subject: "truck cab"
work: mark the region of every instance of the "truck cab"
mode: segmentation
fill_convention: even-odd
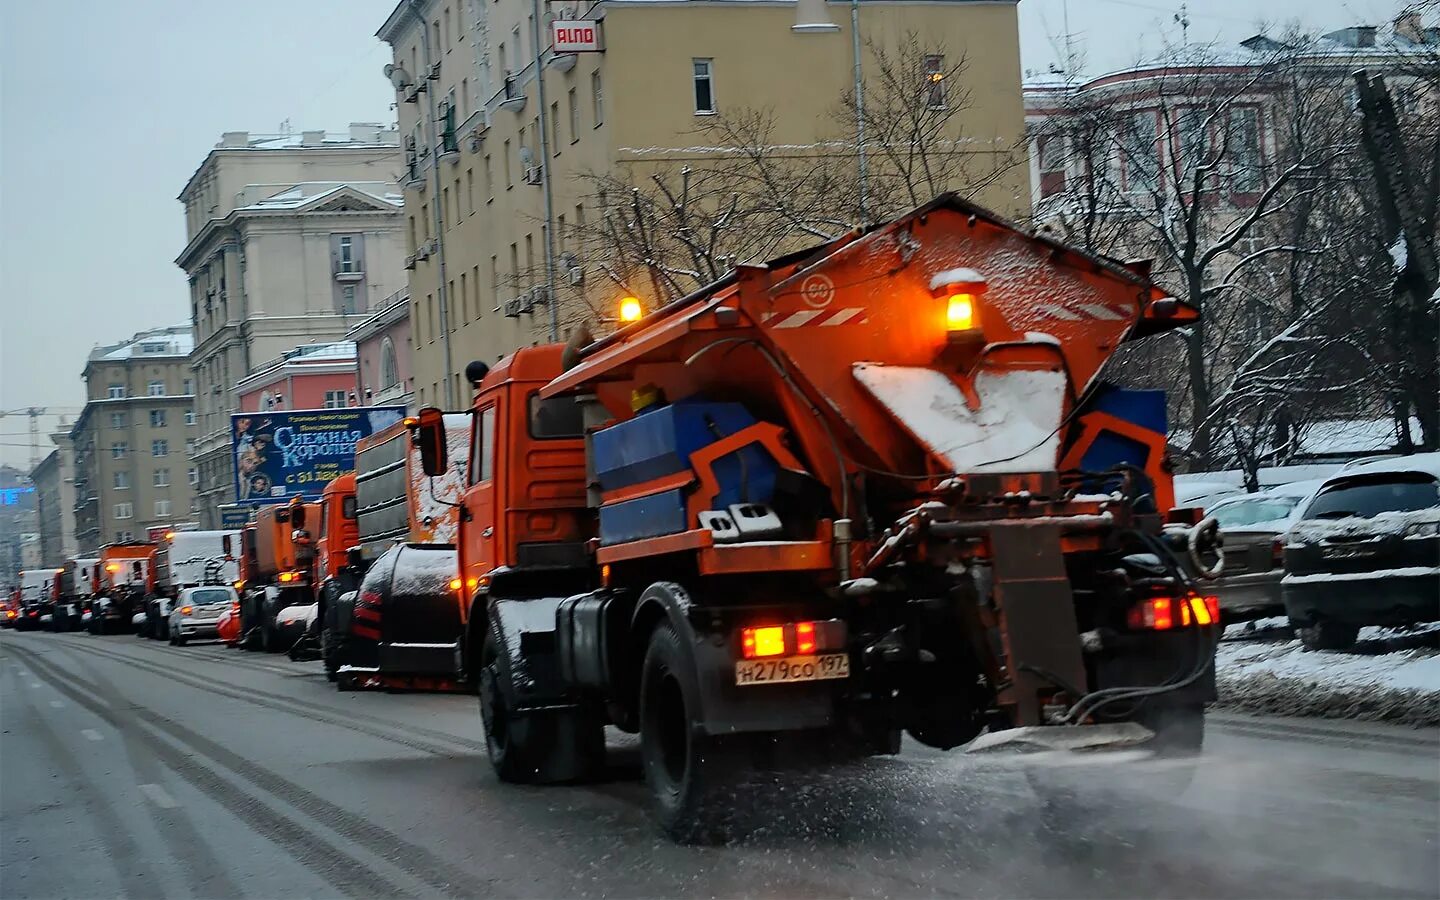
[[[585,544],[594,534],[586,508],[586,460],[582,408],[570,398],[540,399],[539,390],[562,372],[561,345],[522,348],[484,375],[476,397],[466,485],[462,499],[459,551],[460,575],[471,598],[484,594],[493,579],[524,574],[582,572],[591,562]]]
[[[325,488],[321,496],[318,530],[315,540],[315,583],[322,584],[328,579],[336,577],[347,564],[348,550],[357,544],[359,535],[356,512],[356,475],[351,471],[334,479]]]
[[[286,649],[298,639],[305,628],[284,627],[277,618],[285,607],[307,605],[314,602],[313,591],[315,544],[310,529],[319,524],[321,504],[296,502],[266,507],[257,512],[255,525],[245,530],[246,583],[241,605],[242,647],[276,652]]]

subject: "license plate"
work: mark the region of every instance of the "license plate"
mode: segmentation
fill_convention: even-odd
[[[1322,557],[1327,559],[1346,558],[1361,558],[1375,555],[1378,551],[1374,548],[1359,546],[1352,546],[1340,545],[1322,547]]]
[[[740,661],[735,663],[736,684],[742,686],[823,680],[847,678],[849,674],[849,655],[844,653]]]

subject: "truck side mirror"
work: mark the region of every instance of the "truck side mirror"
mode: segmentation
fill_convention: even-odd
[[[363,556],[360,547],[352,547],[347,549],[346,556],[346,565],[352,569],[357,571],[363,566]]]
[[[432,477],[444,474],[448,467],[448,452],[443,413],[436,407],[426,407],[419,411],[415,427],[415,436],[421,452],[422,467],[425,474]]]
[[[224,555],[227,560],[233,559],[233,548],[232,537],[229,533],[222,535],[222,543]]]
[[[132,565],[132,574],[134,578],[139,579],[143,577],[142,565],[139,561],[135,561]]]
[[[297,503],[292,505],[290,513],[290,522],[294,530],[302,530],[305,528],[306,516],[306,511],[304,503]]]

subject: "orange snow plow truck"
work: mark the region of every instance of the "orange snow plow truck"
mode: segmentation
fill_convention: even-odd
[[[899,752],[901,734],[945,750],[1137,748],[1190,757],[1200,748],[1205,704],[1213,699],[1217,604],[1199,588],[1222,564],[1215,527],[1195,510],[1175,510],[1166,456],[1163,394],[1119,389],[1098,376],[1121,343],[1195,321],[1197,312],[1153,287],[1145,269],[1075,251],[948,195],[882,226],[734,273],[587,346],[523,348],[478,378],[469,472],[460,525],[460,577],[470,593],[463,658],[478,686],[489,757],[500,778],[521,783],[591,778],[604,768],[604,725],[639,733],[644,771],[661,826],[677,840],[708,840],[746,770],[795,759]],[[422,409],[418,432],[427,473],[446,470],[441,412]]]

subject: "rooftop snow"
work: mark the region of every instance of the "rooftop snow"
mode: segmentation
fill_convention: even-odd
[[[273,210],[296,209],[326,197],[349,189],[373,199],[379,204],[396,207],[403,205],[403,195],[395,194],[392,183],[378,182],[309,182],[296,184],[247,205],[239,206],[239,210]]]
[[[188,356],[194,348],[193,330],[189,324],[160,328],[138,333],[127,341],[120,344],[97,348],[90,355],[91,360],[122,360],[134,358],[156,356]]]

